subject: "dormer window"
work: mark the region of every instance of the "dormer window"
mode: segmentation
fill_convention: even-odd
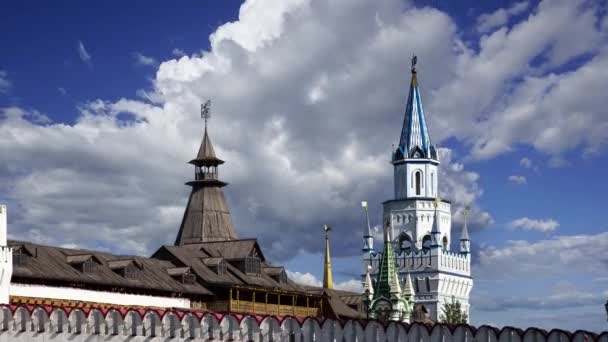
[[[260,274],[261,272],[261,262],[259,258],[257,257],[246,257],[245,260],[245,272],[251,274]]]
[[[84,273],[91,273],[95,272],[97,267],[102,263],[98,258],[93,255],[89,254],[85,254],[83,255],[69,255],[66,257],[66,261],[75,268],[80,271]]]
[[[33,255],[25,246],[20,246],[13,249],[13,264],[16,266],[24,266]]]
[[[222,275],[226,274],[226,268],[227,270],[226,262],[223,258],[219,257],[211,257],[207,258],[203,258],[202,261],[206,266],[217,274]]]
[[[261,272],[261,262],[260,258],[252,256],[246,256],[248,257],[240,258],[230,259],[230,263],[237,268],[242,272],[251,275],[259,275]]]
[[[179,282],[183,284],[195,284],[196,282],[196,275],[191,272],[191,268],[189,267],[173,267],[175,268],[171,268],[167,269],[168,274],[174,279]]]
[[[141,270],[143,269],[143,265],[139,261],[131,259],[125,260],[115,260],[108,262],[109,268],[119,275],[125,278],[132,279],[137,278],[140,274]]]
[[[263,272],[268,275],[272,278],[277,282],[282,284],[287,283],[287,276],[285,271],[283,267],[263,267]]]

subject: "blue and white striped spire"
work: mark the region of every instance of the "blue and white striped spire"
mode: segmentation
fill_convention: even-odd
[[[413,56],[411,69],[412,75],[410,87],[405,114],[404,122],[398,148],[395,152],[394,160],[406,159],[411,157],[413,158],[429,158],[436,159],[433,146],[432,147],[424,113],[420,93],[418,86],[416,69],[417,57]],[[419,155],[416,157],[416,149]]]

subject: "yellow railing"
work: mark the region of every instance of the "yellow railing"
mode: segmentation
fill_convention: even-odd
[[[269,304],[239,300],[231,300],[230,305],[230,311],[242,313],[252,313],[264,315],[277,315],[281,316],[288,315],[303,316],[301,317],[312,316],[317,316],[318,312],[318,308],[314,308],[298,306],[288,305]],[[212,304],[208,304],[208,308],[212,308]]]
[[[318,308],[288,305],[268,304],[256,302],[237,300],[216,301],[205,303],[197,302],[193,302],[192,309],[207,310],[218,312],[227,312],[250,313],[265,315],[276,315],[280,316],[291,315],[303,317],[312,316],[317,316],[319,312]],[[64,306],[90,308],[92,307],[101,308],[114,308],[118,307],[126,309],[138,309],[142,306],[126,306],[101,303],[95,303],[78,301],[42,298],[29,297],[11,296],[10,301],[13,304],[48,305],[49,306]]]
[[[211,302],[207,302],[207,309],[211,311],[222,312],[228,312],[229,310],[229,302],[227,301],[215,301]]]

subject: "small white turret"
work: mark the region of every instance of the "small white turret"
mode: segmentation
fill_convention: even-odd
[[[363,290],[365,298],[366,298],[370,303],[373,298],[374,291],[370,273],[372,268],[371,266],[367,266],[364,284]]]
[[[406,272],[405,280],[403,290],[403,297],[409,300],[413,300],[415,293],[413,288],[411,279],[410,272]]]
[[[430,235],[431,235],[431,243],[430,247],[433,248],[437,248],[441,246],[441,232],[439,228],[439,222],[440,220],[438,208],[439,207],[440,199],[437,197],[434,204],[435,208],[434,213],[432,228]]]
[[[470,241],[468,231],[467,223],[468,205],[464,210],[463,214],[464,218],[464,223],[462,229],[460,240],[460,253],[467,254],[471,253],[470,252]]]

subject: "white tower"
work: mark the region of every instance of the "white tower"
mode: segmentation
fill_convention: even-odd
[[[469,314],[469,294],[473,283],[470,270],[470,243],[465,224],[461,238],[459,251],[451,252],[451,202],[439,198],[438,188],[439,180],[439,162],[436,147],[432,145],[426,122],[417,80],[416,57],[412,61],[412,76],[402,131],[399,144],[393,152],[391,162],[394,167],[394,199],[383,202],[383,222],[390,222],[400,276],[403,283],[409,271],[417,305],[422,304],[426,307],[432,320],[438,321],[441,314],[441,306],[455,298]],[[381,255],[379,251],[371,254],[372,273],[376,273]]]
[[[7,207],[4,205],[0,205],[0,304],[9,304],[9,297],[10,283],[13,271],[12,254],[12,248],[7,246]]]

